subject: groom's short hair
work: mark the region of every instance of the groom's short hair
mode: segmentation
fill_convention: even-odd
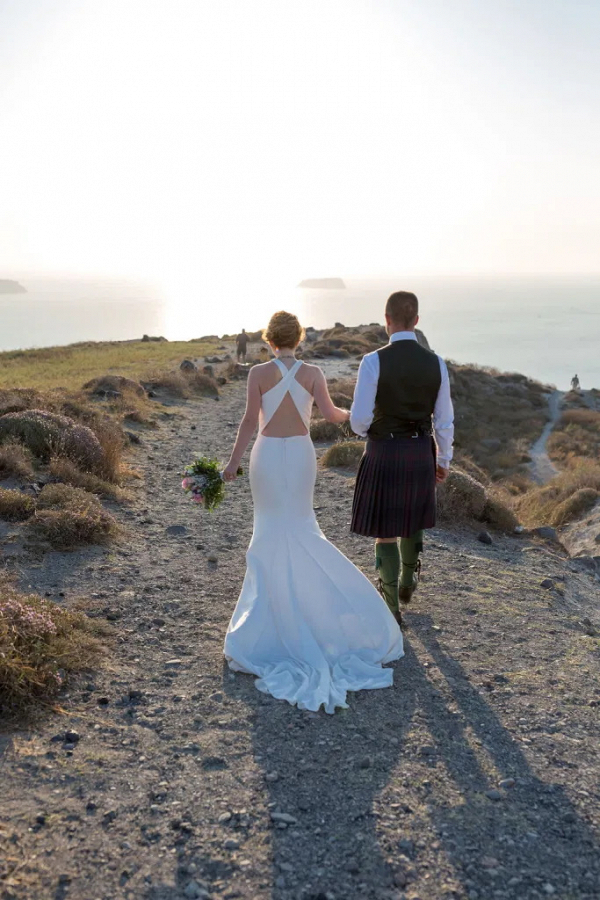
[[[417,297],[413,292],[399,291],[391,294],[387,301],[385,311],[394,323],[405,328],[412,328],[417,318],[419,310]]]

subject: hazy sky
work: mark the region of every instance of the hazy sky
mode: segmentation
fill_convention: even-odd
[[[212,285],[224,278],[289,279],[319,275],[470,272],[597,272],[600,268],[600,66],[600,0],[0,0],[0,271],[13,273],[39,271],[143,275]]]

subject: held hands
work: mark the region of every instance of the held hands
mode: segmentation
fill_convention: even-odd
[[[447,468],[438,464],[436,467],[436,483],[440,484],[445,481],[448,476],[449,472],[449,468]]]

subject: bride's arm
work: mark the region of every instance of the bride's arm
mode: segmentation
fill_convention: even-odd
[[[319,409],[325,419],[330,422],[337,424],[341,424],[349,420],[349,411],[335,406],[330,396],[326,379],[324,373],[318,367],[313,388],[313,395]]]
[[[258,372],[256,368],[252,368],[248,374],[246,410],[240,424],[237,436],[229,462],[224,471],[223,476],[226,481],[234,480],[243,455],[257,427],[261,403],[261,396],[258,381]]]

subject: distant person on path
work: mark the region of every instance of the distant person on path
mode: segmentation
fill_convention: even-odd
[[[575,392],[579,391],[580,387],[580,382],[577,374],[575,374],[573,378],[571,380],[571,390]]]
[[[237,361],[245,365],[246,361],[247,346],[249,339],[247,334],[243,328],[242,331],[237,337],[236,340],[236,347]]]
[[[368,439],[356,480],[351,529],[354,533],[375,538],[375,564],[379,574],[379,589],[393,614],[401,622],[399,602],[409,603],[418,584],[424,529],[434,528],[436,512],[436,484],[444,481],[448,475],[453,446],[454,418],[447,367],[444,360],[418,342],[414,329],[419,320],[417,297],[412,293],[401,291],[390,295],[385,310],[386,329],[390,339],[389,345],[365,355],[361,363],[351,411],[350,424],[355,433]]]

